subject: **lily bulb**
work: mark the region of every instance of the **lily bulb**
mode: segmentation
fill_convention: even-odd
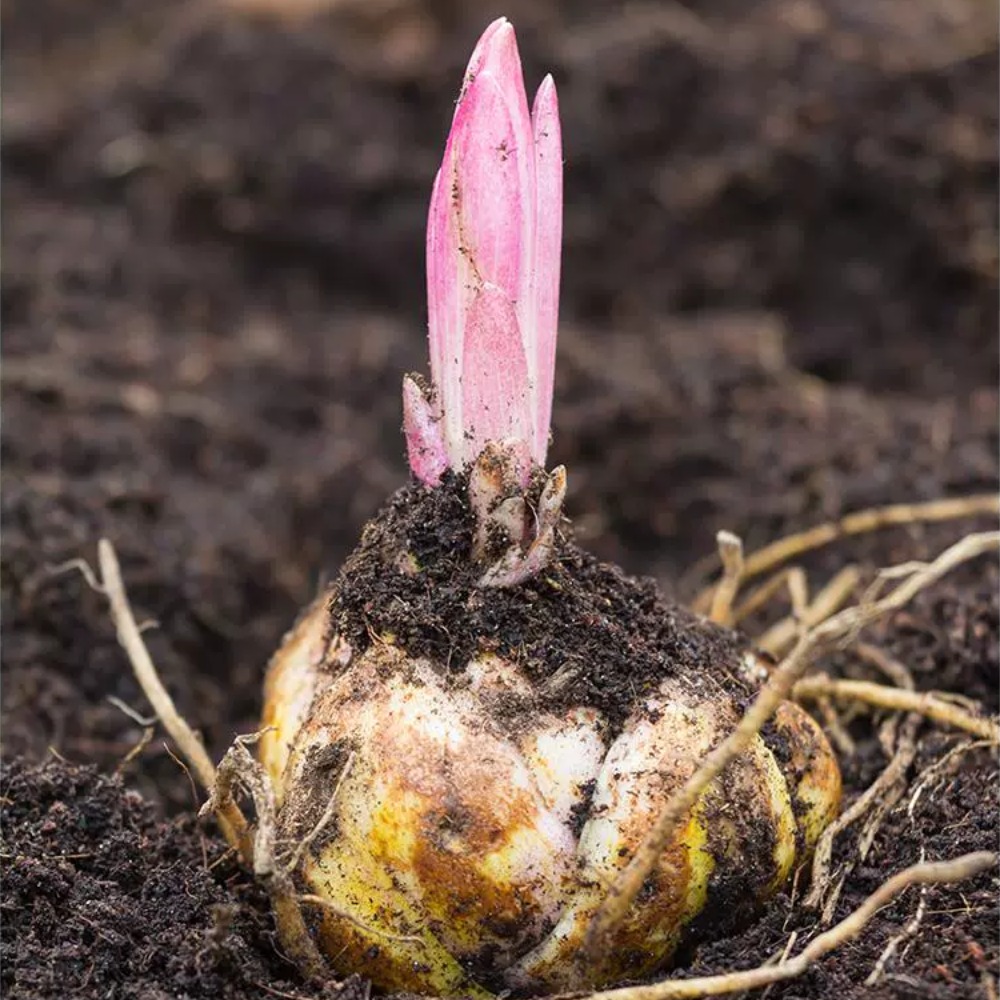
[[[808,715],[790,703],[704,793],[675,835],[629,911],[595,955],[584,945],[594,915],[670,796],[735,725],[761,679],[762,665],[738,638],[665,603],[648,587],[589,557],[560,532],[565,472],[543,472],[551,407],[559,270],[561,159],[555,85],[546,77],[529,114],[513,30],[503,18],[488,28],[472,56],[431,201],[428,235],[431,386],[410,375],[404,382],[404,424],[413,478],[368,525],[337,580],[303,615],[273,659],[267,675],[260,755],[276,790],[279,837],[298,862],[294,876],[303,892],[327,902],[309,915],[318,945],[338,975],[361,974],[379,988],[448,997],[585,989],[649,975],[666,966],[679,947],[734,926],[781,888],[837,811],[841,777],[824,735]]]

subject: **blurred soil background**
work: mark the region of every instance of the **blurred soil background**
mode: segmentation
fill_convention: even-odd
[[[198,802],[159,734],[135,760],[121,764],[144,730],[108,697],[145,712],[99,595],[60,563],[94,557],[98,537],[113,539],[152,653],[179,705],[218,758],[236,733],[256,730],[263,666],[297,612],[352,548],[362,524],[405,479],[398,393],[402,371],[426,368],[423,235],[426,207],[465,62],[481,29],[500,12],[515,21],[530,88],[552,70],[561,98],[567,172],[563,301],[551,461],[569,467],[569,512],[580,542],[689,600],[720,527],[740,532],[749,548],[856,508],[997,489],[997,51],[995,7],[979,0],[781,0],[622,4],[512,0],[502,6],[411,0],[188,2],[44,0],[4,8],[2,531],[3,992],[12,998],[320,997],[277,955],[263,898],[193,816]],[[883,911],[861,941],[771,997],[996,997],[996,879],[986,876],[958,889],[930,891],[920,932],[875,985],[864,984],[886,942],[913,917],[916,892]],[[998,576],[995,561],[980,561],[941,583],[868,637],[903,659],[921,687],[953,690],[997,709]],[[992,752],[954,754],[908,814],[906,797],[843,885],[838,917],[905,864],[996,846],[997,772]],[[867,569],[931,555],[988,520],[883,532],[831,547],[806,561],[815,587],[851,559]],[[815,932],[815,919],[786,895],[748,932],[684,956],[696,973],[756,965]],[[874,725],[863,715],[851,724],[858,752],[843,760],[849,795],[857,795],[886,763]],[[925,727],[912,781],[961,741]],[[864,668],[847,654],[824,665],[860,677]],[[848,863],[856,835],[846,833],[837,861]]]

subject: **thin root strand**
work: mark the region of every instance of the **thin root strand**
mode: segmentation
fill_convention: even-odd
[[[897,504],[850,513],[839,520],[819,525],[803,532],[791,535],[770,544],[746,557],[741,578],[746,581],[779,566],[789,560],[826,545],[842,537],[866,533],[888,527],[920,523],[930,523],[1000,513],[1000,498],[995,494],[982,494],[964,497],[950,498],[916,504]],[[692,604],[693,611],[705,614],[710,607],[715,589],[714,585],[701,591]]]
[[[691,1000],[762,987],[801,976],[818,960],[835,949],[856,938],[876,913],[907,889],[915,885],[941,885],[964,881],[996,866],[998,856],[992,852],[977,852],[942,862],[916,864],[892,876],[846,918],[811,941],[802,952],[781,964],[762,966],[752,969],[718,975],[680,980],[668,980],[648,985],[619,988],[586,995],[586,1000]],[[582,994],[562,994],[563,998]]]
[[[118,559],[110,540],[101,539],[98,544],[98,557],[101,580],[98,589],[107,597],[119,640],[127,655],[137,681],[157,716],[186,759],[203,788],[211,793],[216,781],[216,770],[198,736],[179,712],[161,680],[143,639],[126,594]],[[237,849],[247,862],[252,856],[246,819],[235,802],[230,801],[219,810],[218,819],[220,827],[228,843]]]
[[[817,700],[827,698],[843,701],[859,701],[877,708],[917,713],[939,724],[966,732],[978,738],[1000,744],[1000,725],[992,719],[974,715],[946,700],[938,692],[915,692],[873,682],[834,678],[822,673],[796,681],[791,693],[793,700]]]
[[[670,838],[707,786],[745,749],[790,693],[794,685],[823,649],[908,603],[911,599],[957,566],[996,549],[1000,543],[1000,531],[967,535],[927,565],[910,575],[880,600],[841,611],[801,636],[793,649],[772,673],[733,731],[704,758],[700,766],[668,801],[629,862],[620,873],[591,922],[584,947],[587,955],[599,954],[613,930],[625,916],[649,875],[657,865]]]
[[[720,531],[717,535],[717,546],[723,569],[723,574],[714,592],[709,616],[713,622],[725,626],[732,624],[733,603],[742,581],[744,560],[742,540],[729,531]]]

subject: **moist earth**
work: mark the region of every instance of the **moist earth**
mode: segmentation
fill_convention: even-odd
[[[683,5],[509,2],[502,10],[436,1],[342,2],[280,21],[265,0],[221,3],[48,1],[5,9],[2,511],[2,989],[10,998],[361,997],[365,983],[309,985],[279,955],[264,898],[230,858],[213,826],[196,823],[197,795],[159,732],[135,756],[146,726],[119,706],[146,713],[99,595],[67,561],[94,558],[97,538],[113,539],[152,654],[179,706],[218,759],[236,734],[257,728],[264,666],[298,611],[335,577],[368,520],[405,481],[399,398],[401,372],[424,367],[423,215],[465,59],[488,18],[504,12],[517,24],[529,84],[553,70],[561,92],[567,160],[563,312],[550,462],[569,469],[568,513],[580,549],[657,582],[669,601],[688,602],[706,580],[718,529],[738,531],[749,549],[853,509],[997,490],[997,49],[992,15],[979,3],[814,4],[807,0]],[[873,986],[865,983],[886,944],[912,920],[920,901],[915,889],[879,913],[860,939],[771,997],[993,997],[998,964],[996,882],[990,873],[961,886],[927,890],[921,926]],[[925,725],[907,791],[860,862],[853,831],[840,838],[834,860],[846,873],[834,916],[844,916],[889,875],[914,862],[996,847],[997,767],[991,750],[949,754],[960,738]],[[951,575],[864,636],[907,664],[919,688],[953,691],[998,710],[998,568],[983,559]],[[748,930],[691,948],[676,975],[699,975],[758,964],[804,943],[817,926],[799,891],[781,896]],[[869,578],[878,567],[933,555],[992,518],[896,529],[839,541],[803,561],[814,589],[851,561]],[[840,756],[849,801],[885,766],[877,717],[862,712],[847,723],[856,748]],[[848,651],[825,658],[823,669],[867,678],[869,669]]]

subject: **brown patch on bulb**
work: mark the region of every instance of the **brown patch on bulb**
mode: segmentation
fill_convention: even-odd
[[[360,866],[385,871],[395,888],[389,894],[401,893],[421,912],[423,926],[462,964],[490,976],[530,946],[559,913],[564,886],[572,876],[574,842],[568,830],[550,813],[517,747],[496,730],[479,698],[469,690],[448,689],[428,662],[409,659],[392,645],[375,646],[318,693],[289,760],[282,823],[289,835],[307,828],[327,805],[330,781],[314,782],[308,777],[316,748],[338,741],[349,743],[354,754],[336,814],[337,837],[347,843]],[[333,854],[318,852],[314,859],[321,868],[342,852],[336,845]],[[322,895],[325,877],[319,874],[313,890]],[[345,927],[345,945],[355,932]]]

